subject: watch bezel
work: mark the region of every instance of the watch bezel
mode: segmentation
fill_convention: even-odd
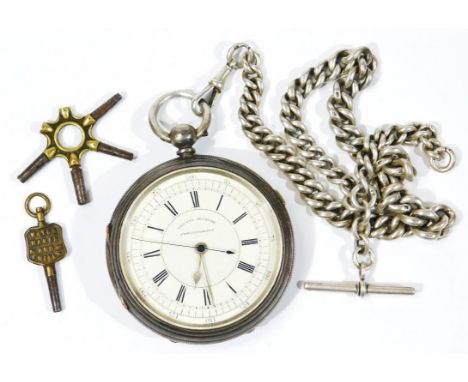
[[[120,200],[111,219],[108,230],[107,245],[107,261],[109,273],[114,286],[122,302],[132,315],[145,325],[155,332],[176,342],[205,343],[221,342],[253,330],[271,311],[275,307],[286,288],[291,277],[294,255],[293,231],[290,219],[281,197],[266,181],[254,172],[243,165],[227,159],[213,156],[201,155],[195,155],[189,158],[177,158],[164,163],[143,174],[128,190]],[[210,329],[190,329],[178,327],[157,317],[140,303],[129,286],[125,278],[121,267],[119,246],[121,230],[124,219],[135,198],[152,183],[164,176],[178,170],[193,167],[203,167],[219,169],[232,173],[244,179],[251,184],[266,198],[278,219],[282,238],[282,259],[276,280],[266,297],[260,302],[258,306],[240,320],[222,327]]]

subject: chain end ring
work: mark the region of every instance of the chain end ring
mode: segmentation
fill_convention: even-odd
[[[362,272],[366,272],[374,265],[375,261],[375,255],[371,247],[366,246],[364,247],[356,247],[353,253],[352,257],[354,265]]]
[[[45,215],[49,213],[51,208],[51,202],[47,195],[43,193],[37,192],[30,194],[26,199],[24,204],[25,210],[30,217],[36,218],[38,214],[37,212],[32,210],[30,205],[33,198],[37,197],[43,199],[45,203],[45,207],[37,207],[43,210],[42,211],[43,215]]]
[[[229,66],[233,66],[237,69],[241,69],[243,66],[243,59],[246,54],[253,49],[252,46],[247,43],[236,43],[230,48],[227,54],[227,61]],[[244,51],[243,53],[241,52]]]
[[[439,158],[431,157],[430,160],[430,164],[433,169],[439,172],[446,172],[452,169],[456,162],[456,157],[454,152],[451,148],[447,147],[441,147],[439,150],[440,153]]]

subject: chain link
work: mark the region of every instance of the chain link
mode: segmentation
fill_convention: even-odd
[[[316,214],[335,226],[350,229],[355,236],[356,244],[353,259],[362,274],[373,264],[374,257],[367,238],[394,239],[415,234],[428,239],[438,239],[445,236],[455,221],[455,212],[445,205],[426,203],[406,190],[403,182],[413,180],[416,172],[407,153],[402,146],[419,146],[437,171],[445,171],[452,167],[454,162],[453,151],[441,145],[433,126],[422,123],[413,123],[406,125],[391,125],[379,128],[368,137],[358,128],[353,110],[353,101],[357,94],[371,83],[378,64],[371,51],[366,47],[354,50],[344,50],[315,67],[311,68],[292,82],[283,98],[280,118],[285,128],[285,137],[273,133],[264,123],[260,115],[260,106],[263,94],[263,80],[258,53],[251,48],[246,49],[242,59],[242,76],[245,87],[240,102],[239,117],[243,131],[255,147],[271,158],[295,186],[303,200]],[[328,101],[329,123],[339,147],[349,154],[356,165],[354,175],[351,175],[320,147],[309,133],[302,119],[303,103],[313,90],[323,87],[329,83],[333,83],[333,91]],[[342,198],[337,198],[328,191],[319,177],[338,187],[342,194]]]
[[[369,238],[385,239],[390,240],[415,234],[428,239],[439,239],[445,237],[456,220],[454,211],[445,205],[428,203],[409,193],[403,182],[413,180],[416,173],[409,156],[403,146],[419,146],[435,170],[442,172],[450,170],[455,162],[454,152],[440,143],[433,125],[421,123],[413,123],[405,125],[388,125],[377,129],[373,134],[365,135],[357,126],[353,110],[354,98],[371,83],[378,64],[371,51],[365,47],[354,50],[342,50],[329,59],[310,69],[291,83],[283,97],[280,118],[285,130],[285,136],[275,134],[264,123],[260,114],[260,109],[263,92],[263,77],[258,53],[248,44],[235,44],[229,51],[226,65],[219,75],[212,80],[203,91],[193,97],[192,109],[199,116],[203,106],[210,109],[230,73],[237,69],[241,69],[244,88],[240,101],[239,116],[242,129],[253,145],[270,157],[295,186],[301,197],[316,214],[335,226],[351,230],[355,239],[353,262],[359,271],[362,288],[366,287],[365,276],[374,263],[375,257],[369,245]],[[329,123],[338,147],[347,152],[355,164],[354,176],[350,174],[320,147],[309,133],[302,119],[302,111],[305,101],[312,91],[332,83],[333,89],[327,104],[330,117]],[[325,187],[323,180],[338,187],[341,195],[337,198]]]

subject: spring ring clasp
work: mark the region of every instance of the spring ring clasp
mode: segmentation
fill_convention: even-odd
[[[245,55],[252,49],[247,43],[237,43],[230,48],[227,54],[225,65],[219,74],[210,80],[208,84],[193,100],[192,105],[192,109],[196,115],[200,116],[202,113],[202,103],[212,107],[218,95],[222,92],[227,79],[233,71],[243,68],[244,63],[243,62]]]

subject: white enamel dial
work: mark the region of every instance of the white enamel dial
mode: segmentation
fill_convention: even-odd
[[[149,312],[160,319],[178,327],[199,330],[223,327],[241,319],[254,310],[268,295],[278,275],[281,264],[283,240],[278,219],[269,203],[260,191],[244,179],[225,170],[208,167],[193,167],[172,172],[158,179],[148,186],[132,203],[123,220],[120,239],[120,261],[123,274],[132,293]]]

